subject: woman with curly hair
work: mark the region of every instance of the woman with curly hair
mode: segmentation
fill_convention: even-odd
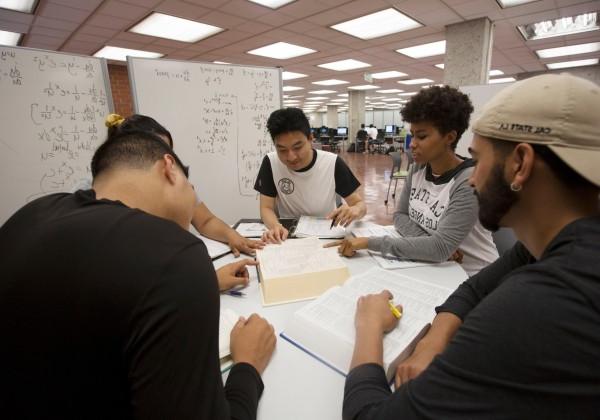
[[[441,262],[450,259],[462,260],[462,266],[469,275],[473,275],[496,259],[498,254],[490,233],[478,223],[478,203],[468,179],[473,171],[474,161],[455,154],[456,146],[461,136],[468,127],[473,108],[468,96],[449,86],[434,86],[422,90],[409,101],[401,112],[404,121],[411,124],[410,132],[414,136],[409,149],[415,162],[410,168],[394,214],[394,227],[401,237],[362,237],[343,240],[331,245],[340,245],[340,253],[350,257],[359,249],[367,249],[407,259],[434,262]]]

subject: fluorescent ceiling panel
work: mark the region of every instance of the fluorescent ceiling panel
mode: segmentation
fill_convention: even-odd
[[[567,68],[584,66],[595,65],[599,63],[599,58],[590,59],[578,60],[564,62],[550,63],[546,64],[548,69],[560,69]]]
[[[317,65],[319,67],[337,71],[344,71],[362,68],[368,67],[372,66],[370,64],[356,60],[352,59],[343,60]]]
[[[533,2],[539,0],[497,0],[499,4],[502,8],[506,8],[520,5]]]
[[[146,58],[158,58],[163,56],[163,54],[153,52],[138,50],[109,46],[105,46],[95,53],[93,57],[97,57],[104,58],[119,61],[126,61],[126,57],[128,56]]]
[[[537,49],[536,54],[541,58],[549,58],[565,56],[580,54],[589,53],[600,51],[600,42],[591,42],[593,43],[580,44],[562,47],[553,48],[538,50]]]
[[[311,83],[313,84],[327,86],[339,85],[344,84],[348,84],[349,82],[341,80],[335,79],[327,79],[329,80],[325,80],[314,82]]]
[[[232,63],[220,61],[213,61],[214,64],[220,64],[227,65]]]
[[[301,87],[291,86],[283,86],[282,90],[285,92],[291,91],[295,91],[305,89]]]
[[[349,86],[348,89],[357,90],[366,90],[379,89],[380,87],[381,86],[371,85],[356,85],[354,86]]]
[[[129,32],[168,39],[190,43],[194,43],[224,30],[223,28],[173,16],[161,13],[154,12],[129,30]]]
[[[282,79],[285,80],[290,80],[306,77],[308,76],[306,74],[291,72],[287,71],[283,71],[282,74]]]
[[[489,76],[496,76],[503,75],[504,73],[503,71],[494,69],[489,71]],[[441,63],[442,64],[436,64],[435,67],[442,69],[446,68],[445,67],[445,64]]]
[[[316,50],[284,42],[279,42],[246,52],[249,54],[267,57],[277,59],[287,59],[309,54],[317,52]]]
[[[389,8],[384,10],[347,21],[331,26],[331,28],[358,38],[366,40],[384,36],[421,27],[422,25],[409,17],[401,13],[397,10],[393,8]]]
[[[345,94],[339,94],[336,96],[343,97],[347,98],[349,96],[348,93],[343,93]]]
[[[434,81],[433,80],[425,78],[422,78],[418,79],[412,79],[397,81],[397,83],[408,85],[413,85],[430,83]]]
[[[384,79],[401,77],[408,76],[406,75],[408,74],[397,71],[386,71],[388,72],[383,72],[375,73],[371,74],[371,77],[375,79]]]
[[[381,100],[384,102],[397,102],[403,100],[400,98],[386,98]]]
[[[0,29],[0,45],[15,46],[17,46],[22,35],[23,34],[7,31],[1,31]]]
[[[440,55],[445,53],[446,40],[439,41],[425,44],[417,45],[412,47],[404,48],[395,51],[413,58],[419,58]]]
[[[513,77],[505,77],[507,78],[490,79],[488,83],[491,84],[496,84],[512,82],[516,81],[517,80]]]
[[[378,90],[375,92],[380,93],[400,93],[404,91],[401,89],[385,89],[383,90]]]
[[[37,3],[37,0],[0,0],[0,8],[8,9],[20,12],[32,14],[35,7]]]
[[[322,96],[319,96],[315,97],[309,97],[305,99],[307,100],[326,100],[330,99],[330,98]]]
[[[564,17],[557,19],[516,26],[526,40],[534,40],[579,33],[591,31],[600,29],[597,12],[591,12],[569,17]]]
[[[348,102],[348,99],[344,98],[339,98],[341,99],[333,99],[332,102]]]
[[[250,1],[270,8],[275,9],[292,2],[296,0],[248,0]]]
[[[315,91],[309,91],[310,94],[315,94],[319,95],[326,94],[336,93],[338,91],[330,90],[317,90]]]
[[[399,96],[412,96],[417,94],[417,92],[404,92],[406,93],[401,93],[397,95]]]

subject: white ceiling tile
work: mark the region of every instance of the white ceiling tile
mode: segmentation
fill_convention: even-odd
[[[90,14],[90,11],[83,10],[52,3],[42,3],[40,9],[39,15],[47,18],[64,20],[65,21],[80,23],[84,21]]]
[[[36,16],[35,23],[37,25],[49,28],[71,31],[73,31],[80,26],[75,22],[70,22],[63,20],[47,18],[43,16]]]
[[[0,28],[3,30],[19,33],[26,33],[30,30],[30,25],[28,24],[7,21],[0,19]]]
[[[118,30],[100,27],[88,24],[84,24],[78,31],[78,33],[83,33],[85,34],[98,36],[100,37],[111,38],[117,34]]]
[[[101,3],[102,5],[103,0],[48,0],[48,3],[52,3],[61,5],[73,8],[85,10],[90,12],[95,10]]]
[[[128,19],[132,20],[132,24],[134,24],[152,11],[151,7],[144,7],[132,5],[119,1],[113,0],[109,0],[103,4],[99,12],[104,15],[118,17],[122,19]]]
[[[86,23],[94,26],[103,27],[108,29],[125,30],[132,26],[134,22],[130,20],[122,19],[117,17],[96,13]]]
[[[0,9],[0,21],[8,21],[16,23],[27,24],[31,24],[35,16],[31,14],[24,13],[18,12],[12,10],[4,9]]]
[[[151,10],[187,19],[201,21],[201,17],[209,13],[212,10],[209,8],[191,4],[187,2],[178,0],[168,0],[163,2],[159,5]]]

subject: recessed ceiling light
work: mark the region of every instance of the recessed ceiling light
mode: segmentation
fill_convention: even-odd
[[[332,102],[348,102],[348,99],[344,98],[339,98],[341,99],[333,99]]]
[[[496,76],[503,75],[504,73],[503,71],[494,69],[489,71],[489,76]],[[442,69],[446,68],[444,67],[446,66],[442,63],[440,64],[436,64],[435,67]]]
[[[349,82],[341,80],[335,79],[327,79],[329,80],[325,80],[314,82],[312,82],[312,84],[328,86],[344,84],[348,84]]]
[[[0,0],[0,8],[12,10],[20,12],[32,14],[37,4],[38,0]]]
[[[497,0],[500,6],[503,8],[511,7],[520,5],[533,2],[539,0]]]
[[[425,78],[422,78],[418,79],[412,79],[397,81],[397,83],[408,85],[413,85],[429,83],[433,82],[433,80]]]
[[[573,17],[564,17],[557,19],[516,26],[526,40],[534,40],[579,33],[596,30],[600,29],[597,12],[581,14]]]
[[[549,58],[572,55],[580,54],[589,53],[600,51],[600,42],[591,42],[593,43],[578,44],[569,46],[537,50],[536,53],[540,58]]]
[[[375,92],[380,93],[399,93],[404,91],[401,89],[385,89],[383,90],[378,90]]]
[[[184,42],[193,43],[225,30],[223,28],[173,16],[161,13],[154,12],[129,30],[129,32],[168,39]]]
[[[406,75],[408,74],[397,71],[386,71],[388,72],[383,72],[375,73],[371,74],[371,77],[375,79],[385,79],[392,78],[408,76]]]
[[[592,59],[588,59],[571,61],[554,63],[550,63],[546,64],[548,69],[558,69],[576,67],[594,65],[598,64],[600,60],[597,58]]]
[[[396,50],[396,52],[406,55],[413,58],[419,58],[440,55],[445,53],[446,40],[439,41]]]
[[[406,93],[401,93],[397,95],[399,96],[412,96],[417,94],[419,92],[404,92]]]
[[[366,90],[379,89],[380,87],[381,86],[371,85],[356,85],[354,86],[349,86],[348,89],[357,90]]]
[[[328,106],[338,106],[342,105],[340,103],[330,102],[325,104]]]
[[[301,87],[291,86],[283,86],[282,90],[285,92],[291,91],[295,91],[305,89]]]
[[[339,94],[336,96],[343,97],[347,98],[349,96],[348,93],[342,93],[344,94]]]
[[[326,100],[330,99],[330,98],[322,96],[318,96],[314,97],[310,97],[306,99],[308,100]]]
[[[255,3],[274,9],[278,8],[295,0],[248,0]]]
[[[127,56],[135,57],[148,58],[158,58],[163,56],[163,54],[153,52],[138,50],[109,46],[105,46],[95,53],[93,57],[97,57],[120,61],[126,61]]]
[[[378,99],[385,98],[385,96],[372,96],[370,97],[365,98],[368,99],[375,100]]]
[[[282,74],[282,79],[285,80],[290,80],[306,77],[308,76],[306,74],[291,72],[287,71],[283,71]]]
[[[357,69],[361,68],[370,67],[371,65],[367,63],[352,59],[343,60],[317,65],[319,67],[337,71],[343,71]]]
[[[232,63],[220,61],[213,61],[214,64],[218,64],[227,65]]]
[[[516,81],[517,80],[513,77],[505,77],[507,78],[490,79],[488,83],[490,84],[494,84],[507,83]]]
[[[7,31],[1,31],[0,29],[0,45],[15,46],[17,46],[23,34]]]
[[[317,52],[316,50],[284,42],[279,42],[246,52],[249,54],[267,57],[277,59],[287,59]]]
[[[309,91],[309,93],[314,94],[320,95],[325,94],[337,93],[335,92],[337,91],[329,90],[318,90],[314,91]]]
[[[401,98],[386,98],[381,100],[384,102],[394,102],[401,101]]]
[[[421,24],[412,19],[393,8],[389,8],[384,10],[357,18],[331,26],[331,28],[337,30],[364,40],[371,39],[408,30],[421,27]]]

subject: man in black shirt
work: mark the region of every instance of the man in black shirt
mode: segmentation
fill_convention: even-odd
[[[480,201],[480,220],[489,230],[504,226],[513,228],[520,242],[497,261],[468,280],[441,306],[429,332],[418,345],[413,355],[397,369],[395,393],[391,394],[381,364],[381,340],[384,333],[397,324],[387,308],[388,291],[364,297],[358,302],[356,317],[357,339],[351,370],[346,382],[343,413],[345,419],[479,418],[483,419],[504,418],[596,418],[600,412],[600,278],[600,217],[598,198],[600,190],[600,120],[596,117],[600,104],[600,88],[588,81],[564,74],[539,76],[516,83],[500,92],[485,108],[473,127],[475,135],[470,151],[478,162],[471,180]]]
[[[219,289],[214,269],[203,242],[187,232],[194,209],[195,196],[185,168],[168,145],[151,133],[131,133],[105,142],[95,153],[92,163],[95,189],[71,194],[52,194],[29,203],[11,217],[0,229],[0,255],[3,274],[0,283],[0,385],[0,408],[3,418],[61,418],[254,419],[263,386],[260,375],[267,365],[275,345],[273,329],[265,320],[255,315],[238,321],[231,335],[231,351],[235,363],[223,388],[218,351]]]

